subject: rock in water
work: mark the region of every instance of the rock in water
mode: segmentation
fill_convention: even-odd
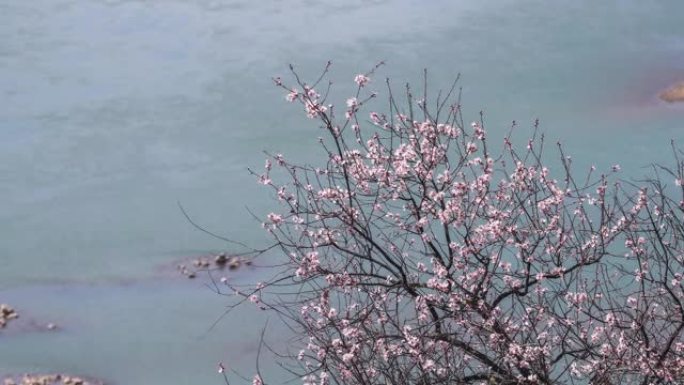
[[[13,308],[8,305],[4,304],[0,304],[0,329],[6,327],[9,322],[9,321],[20,317],[18,314]]]
[[[664,91],[660,94],[660,98],[665,101],[670,103],[677,102],[684,102],[684,82],[681,82],[671,87]]]
[[[228,258],[227,258],[225,253],[219,253],[215,258],[215,264],[221,267],[225,266],[228,261]]]

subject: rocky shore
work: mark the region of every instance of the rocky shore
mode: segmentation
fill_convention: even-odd
[[[44,375],[38,374],[23,374],[25,375],[14,377],[6,377],[3,381],[3,385],[104,385],[104,383],[100,381],[88,380],[80,377],[61,374],[48,374]]]

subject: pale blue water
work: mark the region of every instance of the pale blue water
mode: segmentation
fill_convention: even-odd
[[[577,163],[604,166],[619,162],[629,175],[642,175],[648,162],[667,161],[670,137],[684,144],[684,108],[659,102],[656,93],[673,81],[684,80],[684,3],[677,1],[566,2],[562,5],[541,1],[350,1],[346,2],[282,1],[171,1],[0,0],[0,299],[37,319],[58,322],[65,330],[58,333],[7,333],[0,335],[0,373],[24,371],[69,371],[103,377],[116,384],[220,384],[214,365],[221,359],[250,374],[263,316],[255,312],[227,318],[208,331],[226,301],[202,286],[202,282],[172,279],[159,269],[181,257],[231,248],[192,229],[176,208],[179,200],[200,223],[217,232],[258,246],[266,240],[258,224],[249,218],[245,205],[261,214],[268,209],[268,194],[249,177],[246,167],[262,167],[263,149],[314,158],[316,127],[284,101],[282,93],[272,85],[269,77],[286,73],[286,64],[295,62],[303,74],[313,76],[329,58],[334,62],[332,77],[343,93],[355,74],[384,59],[389,64],[378,73],[398,81],[417,80],[427,66],[435,83],[448,84],[458,71],[463,74],[465,108],[474,116],[484,108],[490,133],[502,130],[514,119],[524,128],[538,116],[551,142],[561,138]],[[255,280],[257,273],[244,271],[232,279]]]

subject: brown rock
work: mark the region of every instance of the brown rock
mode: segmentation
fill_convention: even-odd
[[[235,257],[232,257],[229,262],[228,265],[228,266],[230,270],[234,270],[240,267],[241,262],[239,258]]]
[[[5,328],[9,322],[10,321],[14,319],[19,318],[19,315],[13,308],[6,304],[0,304],[0,329]]]
[[[670,103],[677,102],[684,102],[684,81],[674,85],[660,94],[660,98],[665,101]]]
[[[225,266],[228,261],[228,260],[225,253],[221,253],[216,256],[214,261],[216,265],[220,266],[221,267]]]

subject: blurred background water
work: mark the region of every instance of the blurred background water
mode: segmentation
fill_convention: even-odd
[[[231,249],[230,245],[194,230],[175,205],[179,200],[196,220],[213,231],[258,246],[267,239],[245,208],[264,214],[270,206],[268,193],[249,176],[246,167],[263,167],[263,149],[316,159],[316,125],[284,101],[282,91],[273,86],[270,76],[287,74],[287,63],[294,63],[304,77],[315,77],[328,59],[334,62],[331,76],[341,94],[351,91],[353,76],[383,59],[388,63],[378,73],[378,80],[388,76],[399,83],[418,80],[426,67],[436,91],[461,73],[466,115],[474,119],[482,108],[491,137],[507,129],[513,119],[525,130],[538,117],[550,141],[562,140],[578,164],[605,167],[619,162],[627,175],[642,176],[651,162],[669,162],[669,139],[684,142],[684,108],[658,101],[657,92],[684,77],[684,3],[677,0],[650,2],[631,0],[596,2],[585,0],[560,4],[541,1],[375,1],[99,0],[0,0],[0,302],[10,302],[26,316],[62,325],[62,332],[0,333],[0,373],[67,371],[104,378],[115,384],[220,384],[215,365],[219,360],[250,375],[264,315],[249,309],[213,324],[222,314],[226,301],[199,282],[179,279],[162,269],[180,258]],[[258,278],[252,270],[231,273],[230,280],[250,282]],[[382,80],[371,85],[382,92]]]

